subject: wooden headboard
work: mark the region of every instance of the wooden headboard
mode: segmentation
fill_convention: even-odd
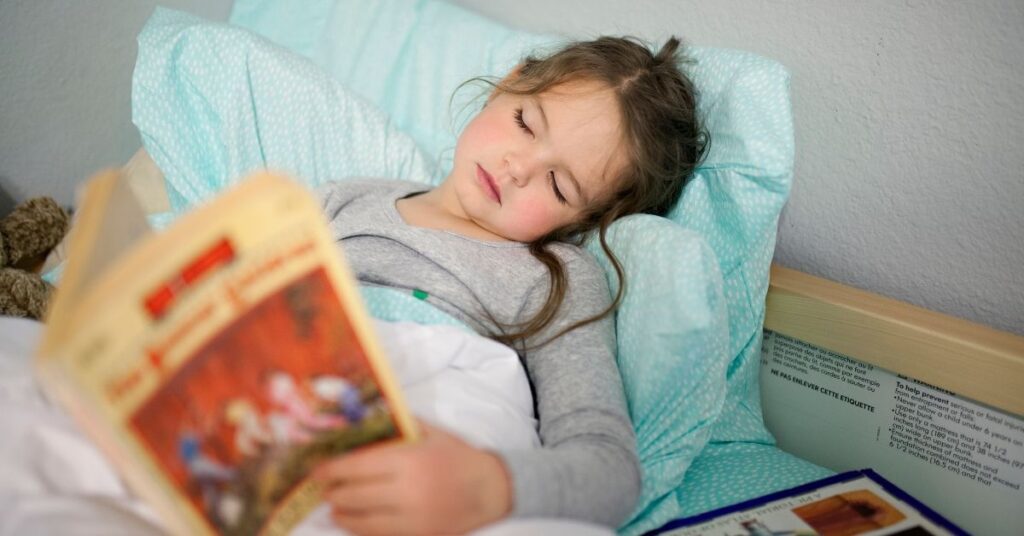
[[[772,269],[767,302],[765,328],[891,371],[926,382],[1017,415],[1024,415],[1024,337],[1000,331],[776,265]]]
[[[764,419],[782,449],[815,463],[839,471],[871,467],[972,534],[1017,534],[1024,525],[1024,406],[1024,337],[996,330],[786,268],[773,265],[767,299],[760,382]]]

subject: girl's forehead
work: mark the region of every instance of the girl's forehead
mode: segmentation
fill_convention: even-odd
[[[535,96],[539,111],[544,115],[554,147],[568,162],[579,180],[594,183],[593,188],[601,189],[623,169],[628,161],[620,106],[615,92],[605,84],[592,81],[574,81],[561,84]]]
[[[603,83],[589,80],[572,80],[555,85],[538,94],[537,98],[545,102],[549,102],[560,107],[577,108],[585,108],[597,105],[605,111],[613,110],[617,112],[619,107],[615,93],[610,87]]]

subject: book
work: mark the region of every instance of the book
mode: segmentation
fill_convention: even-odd
[[[919,536],[968,535],[965,531],[896,486],[871,469],[863,469],[841,473],[792,488],[693,516],[672,521],[650,533],[666,536],[771,536],[794,535],[821,536],[886,535]]]
[[[72,414],[133,490],[154,508],[171,531],[184,534],[279,534],[288,532],[320,503],[320,490],[308,473],[325,459],[371,443],[416,440],[417,430],[377,341],[354,280],[315,200],[305,188],[281,176],[265,173],[252,176],[208,204],[182,216],[163,232],[152,231],[126,177],[115,171],[101,173],[84,185],[68,241],[67,262],[47,316],[34,364],[42,387]]]

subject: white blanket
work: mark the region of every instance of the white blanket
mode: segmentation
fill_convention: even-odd
[[[156,515],[127,489],[103,455],[82,435],[75,423],[38,388],[31,371],[30,358],[41,331],[40,323],[0,316],[0,535],[15,534],[154,534],[162,532]],[[516,354],[505,346],[454,327],[377,322],[377,332],[415,415],[462,436],[466,441],[483,448],[533,448],[539,446],[529,384]],[[561,520],[511,520],[487,527],[479,534],[611,534],[604,528]],[[341,534],[328,519],[326,507],[320,507],[297,528],[295,534]]]

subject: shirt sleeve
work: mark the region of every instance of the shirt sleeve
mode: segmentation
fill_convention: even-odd
[[[524,360],[534,393],[542,449],[499,451],[510,475],[514,499],[512,517],[567,517],[617,528],[634,509],[641,487],[641,472],[633,429],[628,414],[621,380],[615,358],[614,313],[600,320],[576,329],[535,350],[524,351]],[[597,262],[583,251],[564,264],[568,277],[568,289],[557,318],[539,337],[541,343],[567,326],[602,312],[611,302],[607,281]],[[527,300],[527,316],[542,305],[547,295],[548,282],[546,273]]]

